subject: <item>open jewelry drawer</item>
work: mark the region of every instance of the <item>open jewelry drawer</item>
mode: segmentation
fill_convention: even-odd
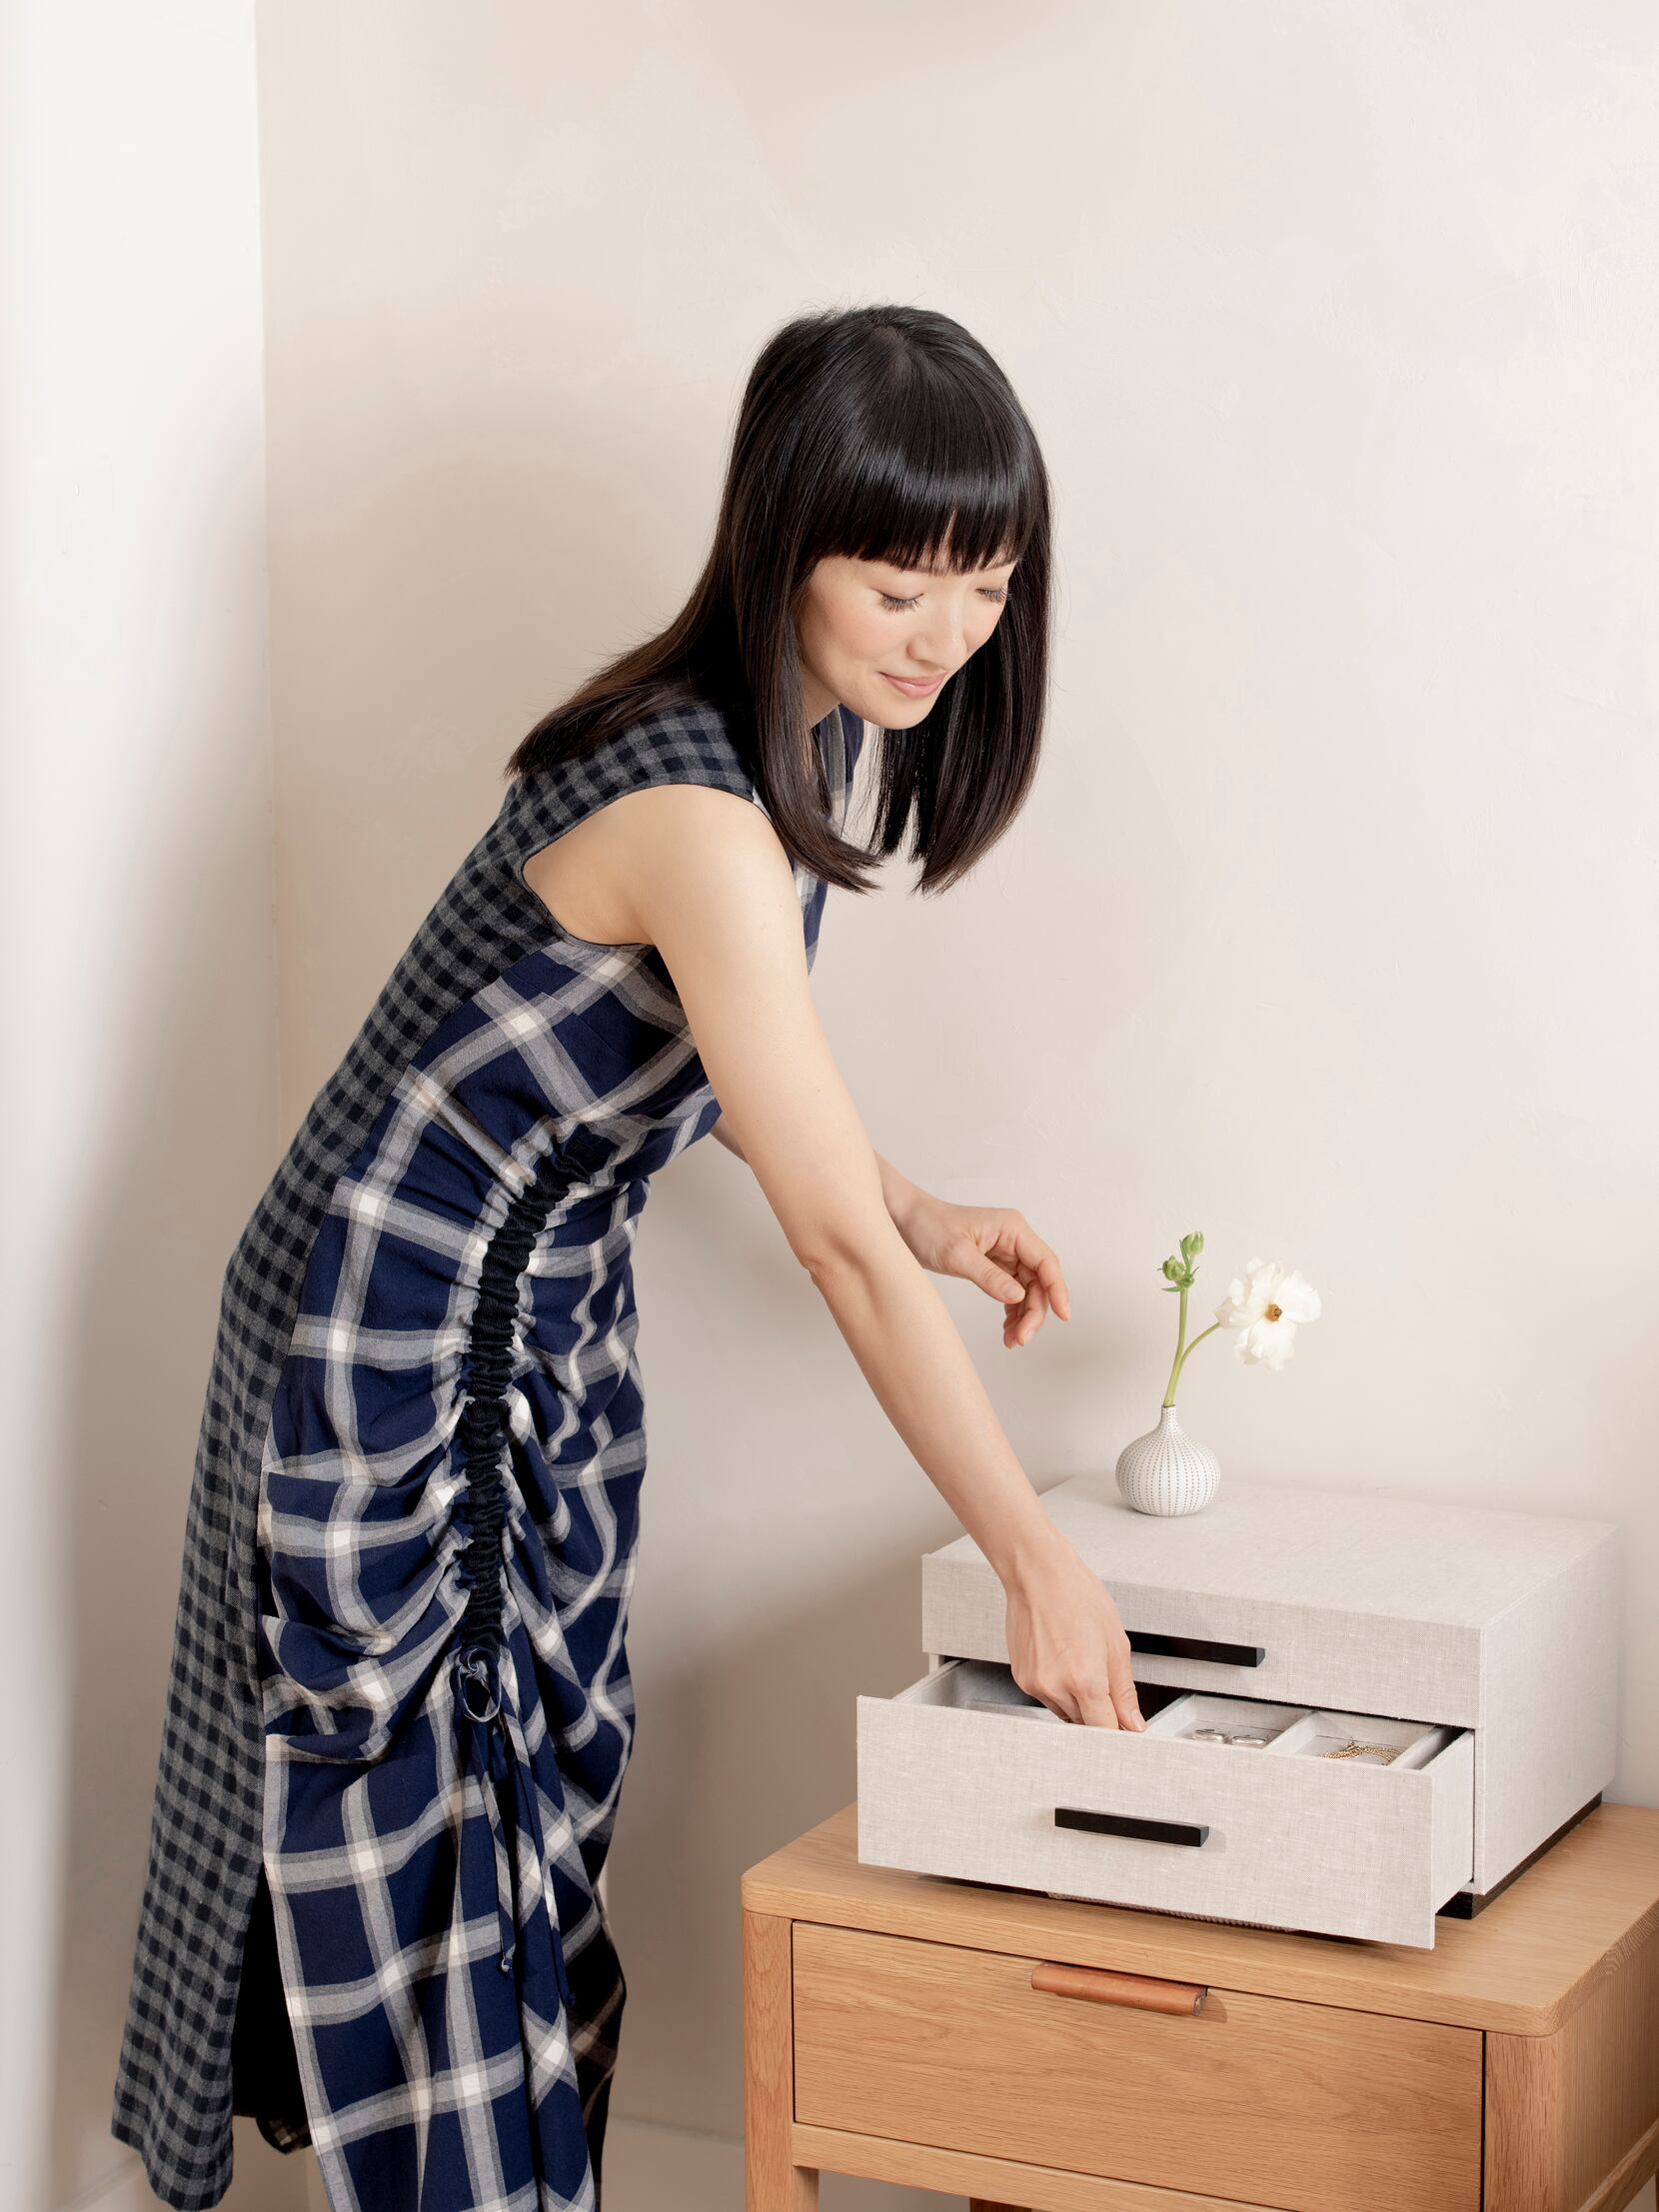
[[[952,1659],[892,1697],[857,1698],[858,1850],[859,1861],[1112,1903],[1432,1947],[1437,1909],[1471,1877],[1473,1829],[1473,1740],[1468,1730],[1204,1693],[1141,1691],[1148,1726],[1140,1733],[1066,1723],[1019,1690],[1005,1664]],[[1372,1748],[1329,1756],[1355,1742]]]

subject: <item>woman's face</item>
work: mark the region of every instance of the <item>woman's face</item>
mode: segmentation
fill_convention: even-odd
[[[814,726],[841,702],[869,723],[890,729],[907,728],[927,716],[942,686],[994,630],[1014,567],[1011,561],[973,572],[905,570],[883,561],[834,556],[821,560],[808,583],[797,623],[808,723]]]

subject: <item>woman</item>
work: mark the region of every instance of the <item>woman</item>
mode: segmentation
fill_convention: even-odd
[[[233,2108],[285,2149],[313,2140],[337,2212],[595,2205],[625,1984],[597,1891],[634,1730],[626,1639],[646,1445],[630,1255],[652,1172],[710,1130],[747,1162],[893,1424],[1004,1581],[1013,1678],[1069,1720],[1138,1727],[1126,1642],[1109,1595],[1045,1518],[925,1270],[964,1275],[1002,1303],[1010,1347],[1070,1306],[1057,1258],[1016,1211],[941,1202],[873,1154],[815,1015],[808,982],[829,883],[855,890],[912,823],[924,891],[956,880],[1009,825],[1033,778],[1046,677],[1049,553],[1046,479],[1031,430],[995,363],[950,319],[913,308],[868,308],[799,319],[766,345],[745,392],[711,560],[681,616],[553,711],[517,748],[502,809],[438,901],[292,1144],[231,1257],[192,1495],[150,1864],[113,2123],[172,2205],[213,2205],[229,2181]],[[878,843],[862,849],[842,835],[863,724],[879,728]]]

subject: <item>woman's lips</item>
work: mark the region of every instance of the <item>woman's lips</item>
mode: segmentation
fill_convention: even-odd
[[[906,696],[917,697],[925,696],[936,690],[945,679],[943,675],[929,682],[916,682],[897,678],[885,672],[880,672],[888,682]]]

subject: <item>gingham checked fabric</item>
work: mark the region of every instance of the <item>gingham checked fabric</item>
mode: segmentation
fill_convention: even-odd
[[[111,2130],[140,2153],[154,2194],[185,2212],[219,2203],[232,2172],[233,2047],[244,1944],[266,1876],[305,2110],[256,2109],[262,2132],[284,2148],[315,2139],[333,2212],[556,2212],[594,2205],[625,1984],[596,1893],[634,1732],[625,1639],[646,1451],[630,1256],[651,1173],[711,1128],[719,1113],[660,955],[590,944],[557,930],[518,873],[529,855],[614,797],[656,782],[693,782],[759,798],[718,709],[699,704],[646,719],[584,758],[517,782],[419,930],[257,1205],[229,1261],[189,1505],[160,1767]],[[818,728],[834,815],[844,821],[862,725],[842,709]],[[798,869],[811,965],[827,887]]]

